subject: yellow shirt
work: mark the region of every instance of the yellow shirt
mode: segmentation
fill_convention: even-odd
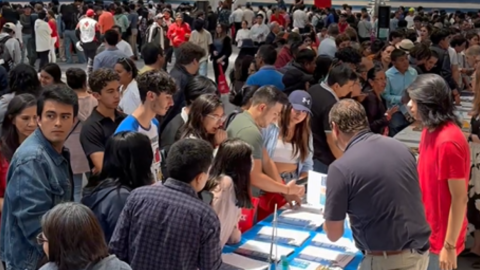
[[[148,71],[150,71],[154,69],[155,68],[153,68],[149,66],[145,66],[137,72],[139,73],[137,74],[142,74]]]

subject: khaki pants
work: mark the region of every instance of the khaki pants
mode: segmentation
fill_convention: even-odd
[[[132,29],[131,31],[131,35],[129,37],[129,42],[135,57],[138,57],[137,41],[138,29]]]
[[[413,251],[407,250],[404,252],[399,254],[387,256],[374,256],[366,254],[360,266],[360,270],[426,270],[428,266],[429,258],[429,253],[427,252],[420,254],[416,251],[412,250]]]

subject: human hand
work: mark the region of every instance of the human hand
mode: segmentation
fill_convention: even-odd
[[[215,145],[219,145],[224,142],[227,138],[227,133],[226,131],[222,129],[218,129],[215,134],[214,137],[214,139]]]
[[[224,59],[219,58],[219,60],[218,58],[216,62],[219,64],[222,64],[223,60]]]
[[[447,249],[443,247],[439,255],[440,265],[440,269],[443,270],[450,270],[457,269],[457,262],[456,249]]]
[[[216,56],[218,55],[218,52],[217,51],[213,51],[213,55]]]
[[[292,195],[285,195],[287,194],[283,195],[288,204],[289,204],[290,208],[296,208],[300,206],[302,202],[302,200],[300,196],[294,194]]]
[[[301,197],[305,194],[305,187],[302,185],[296,185],[296,180],[293,180],[286,184],[288,190],[286,195],[297,195]]]
[[[399,107],[398,106],[395,106],[391,107],[391,108],[386,111],[388,112],[386,112],[389,117],[390,117],[395,113],[398,111]]]

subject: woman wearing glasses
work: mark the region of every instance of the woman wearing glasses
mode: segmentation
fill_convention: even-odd
[[[308,171],[313,169],[313,141],[310,126],[310,119],[312,100],[308,92],[302,90],[292,91],[289,98],[290,103],[282,112],[276,124],[272,124],[267,128],[263,132],[264,145],[271,160],[273,160],[281,176],[285,181],[305,179],[308,175]]]
[[[205,94],[197,98],[192,104],[188,115],[188,119],[184,126],[181,129],[181,138],[195,138],[202,139],[210,143],[215,150],[213,155],[215,155],[219,145],[227,139],[227,134],[223,127],[224,122],[226,118],[224,112],[223,104],[218,96],[213,94]]]
[[[108,251],[108,247],[103,237],[103,233],[99,223],[92,211],[82,204],[74,203],[63,203],[57,205],[43,216],[42,221],[42,232],[37,237],[38,244],[41,245],[48,259],[48,263],[39,269],[42,270],[65,270],[78,269],[101,270],[131,270],[130,266],[124,262],[120,261],[115,255],[109,255]]]

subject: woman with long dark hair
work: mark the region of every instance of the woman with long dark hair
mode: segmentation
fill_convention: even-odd
[[[109,242],[120,214],[131,191],[136,188],[148,185],[153,184],[154,178],[150,167],[153,161],[153,154],[150,141],[146,135],[136,132],[120,132],[108,140],[106,145],[102,171],[98,176],[91,177],[88,184],[85,188],[81,202],[90,208],[96,215],[104,232],[105,240]]]
[[[213,50],[211,56],[215,77],[216,82],[218,85],[218,77],[220,73],[219,70],[219,66],[221,66],[224,73],[225,73],[228,67],[229,62],[229,58],[232,52],[231,38],[227,34],[227,27],[218,23],[216,30],[212,46]]]
[[[308,171],[313,169],[313,140],[310,125],[310,119],[312,100],[308,92],[301,90],[296,90],[291,93],[289,97],[290,104],[285,107],[279,117],[277,124],[272,124],[263,131],[263,142],[269,156],[276,166],[282,178],[286,181],[303,179],[307,177]]]
[[[130,266],[124,262],[120,261],[115,255],[109,255],[107,243],[103,238],[102,229],[94,213],[84,205],[69,202],[57,205],[43,216],[41,223],[42,227],[42,231],[37,237],[38,244],[41,245],[48,259],[48,263],[39,269],[42,270],[67,270],[78,269],[101,270],[131,270]]]
[[[37,125],[36,119],[37,115],[37,105],[35,96],[28,94],[21,94],[14,97],[8,105],[6,116],[1,126],[0,149],[0,215],[3,208],[3,202],[6,186],[6,178],[9,165],[13,155],[22,142],[34,131]]]
[[[55,84],[64,84],[61,80],[62,74],[62,72],[60,68],[57,64],[53,63],[48,63],[42,67],[40,73],[40,80],[42,87],[44,87]]]
[[[250,189],[250,173],[253,167],[252,147],[244,141],[235,138],[227,140],[220,145],[218,152],[212,164],[209,174],[209,179],[206,184],[204,189],[213,193],[213,197],[212,206],[219,218],[221,226],[220,242],[222,247],[227,243],[232,244],[238,243],[241,239],[241,233],[238,227],[238,223],[241,216],[241,208],[252,208]]]
[[[377,64],[381,65],[381,66],[385,71],[389,69],[391,66],[391,60],[390,56],[393,51],[396,48],[392,45],[389,45],[387,44],[375,55],[374,59],[374,63]]]
[[[192,104],[188,116],[188,120],[182,128],[181,134],[181,138],[193,138],[202,139],[208,142],[216,149],[223,142],[227,139],[226,131],[222,128],[226,117],[225,117],[223,105],[220,99],[217,95],[209,94],[199,96]]]
[[[386,102],[382,95],[385,89],[387,81],[385,72],[381,66],[377,65],[367,72],[367,79],[362,92],[367,93],[367,97],[361,102],[365,109],[369,123],[372,132],[382,134],[388,135],[388,125],[391,117],[399,108],[395,106],[387,110]]]

